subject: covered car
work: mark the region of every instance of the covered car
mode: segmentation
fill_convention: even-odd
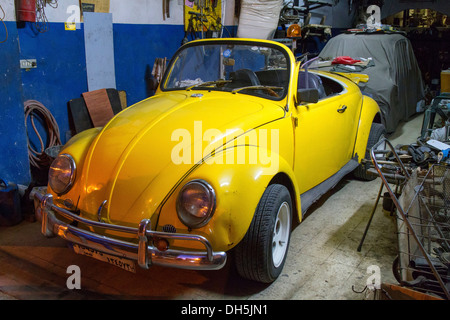
[[[383,116],[383,123],[388,133],[392,133],[401,121],[406,121],[417,112],[418,105],[424,98],[424,87],[421,73],[410,42],[406,37],[399,33],[373,32],[352,32],[338,35],[329,40],[318,56],[323,60],[331,61],[338,57],[350,57],[356,60],[360,58],[373,60],[372,62],[363,67],[355,65],[345,65],[341,68],[337,65],[324,68],[328,71],[354,72],[365,74],[369,76],[368,82],[360,82],[361,90],[375,99],[379,105]]]

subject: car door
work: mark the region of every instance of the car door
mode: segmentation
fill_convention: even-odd
[[[302,193],[319,184],[339,171],[352,157],[355,140],[361,100],[361,93],[348,85],[346,81],[340,81],[331,77],[321,76],[320,81],[322,95],[317,103],[300,103],[293,111],[293,116],[296,124],[294,129],[295,145],[295,154],[294,169],[297,179],[300,183]]]

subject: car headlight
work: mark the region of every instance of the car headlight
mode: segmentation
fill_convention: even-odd
[[[214,189],[205,181],[201,180],[194,180],[185,184],[179,193],[177,200],[176,207],[178,216],[182,223],[191,228],[199,228],[207,224],[211,218],[215,210],[216,200]]]
[[[49,170],[48,183],[52,190],[58,195],[62,195],[68,192],[72,186],[75,178],[76,168],[75,162],[71,156],[67,154],[62,154],[57,157],[52,163]]]

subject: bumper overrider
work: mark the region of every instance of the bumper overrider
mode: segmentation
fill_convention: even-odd
[[[227,257],[226,252],[214,252],[210,243],[204,236],[161,232],[149,230],[150,220],[142,220],[137,228],[109,224],[86,219],[54,204],[52,195],[36,191],[34,195],[36,218],[42,223],[41,232],[47,237],[53,237],[58,236],[73,244],[77,244],[107,254],[136,261],[141,268],[148,269],[152,264],[169,267],[198,270],[218,270],[225,265]],[[169,249],[162,252],[152,245],[154,239],[170,239],[200,242],[205,247],[205,251],[185,251]],[[58,217],[62,217],[71,221],[76,221],[90,227],[101,228],[106,230],[122,232],[135,235],[139,243],[128,242],[97,234],[76,227],[71,223],[61,221]]]

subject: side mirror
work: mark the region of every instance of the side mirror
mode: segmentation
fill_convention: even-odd
[[[319,93],[318,89],[314,88],[308,88],[304,89],[298,89],[297,94],[297,101],[298,103],[302,102],[311,103],[317,103],[319,99]]]

